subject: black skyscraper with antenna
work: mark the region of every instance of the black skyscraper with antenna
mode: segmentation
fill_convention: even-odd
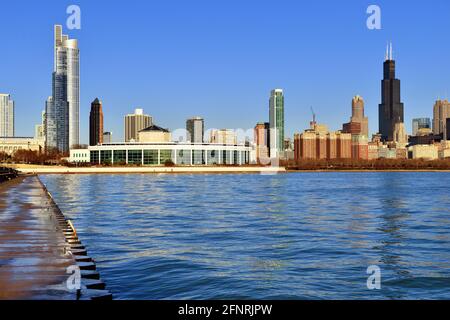
[[[395,62],[393,59],[392,44],[386,49],[386,56],[384,64],[384,78],[382,81],[382,100],[379,106],[379,132],[381,135],[383,141],[394,141],[394,133],[395,123],[404,123],[404,105],[401,101],[400,88],[400,80],[395,78],[395,71],[396,67]]]

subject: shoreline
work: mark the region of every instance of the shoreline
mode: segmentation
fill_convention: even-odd
[[[20,299],[25,300],[81,300],[112,299],[112,295],[106,288],[100,277],[93,259],[87,255],[87,251],[78,237],[72,223],[63,214],[38,176],[30,175],[20,177],[4,183],[0,185],[0,208],[6,208],[0,211],[0,216],[2,220],[2,229],[0,233],[0,288],[0,300]],[[69,278],[68,269],[76,266],[80,269],[81,290],[76,291],[67,287],[67,282]]]
[[[15,169],[24,174],[268,174],[285,173],[287,169],[279,167],[82,167],[36,167],[31,166],[27,167],[16,167]]]
[[[306,173],[376,173],[391,172],[406,173],[410,172],[425,173],[449,173],[450,169],[425,169],[421,168],[417,169],[343,169],[291,169],[283,167],[206,167],[202,166],[194,167],[71,167],[49,166],[27,165],[10,165],[9,167],[19,171],[22,174],[28,175],[33,174],[116,174],[267,174]]]
[[[313,170],[298,170],[286,169],[286,173],[340,173],[338,172],[347,173],[397,173],[415,173],[413,172],[422,173],[450,173],[450,170],[445,169],[441,170],[435,169],[384,169],[379,170],[373,169],[374,170],[366,169],[358,169],[350,170],[352,169],[332,170],[321,169]]]

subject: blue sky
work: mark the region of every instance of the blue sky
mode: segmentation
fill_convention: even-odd
[[[199,115],[205,118],[207,128],[253,128],[256,122],[268,121],[268,99],[271,88],[285,89],[286,127],[289,136],[306,128],[311,118],[310,106],[314,106],[319,122],[328,124],[335,131],[350,118],[352,97],[357,94],[365,98],[371,133],[378,130],[378,110],[384,53],[387,41],[393,41],[398,76],[402,81],[402,99],[405,104],[405,120],[408,130],[414,117],[432,117],[432,106],[437,97],[447,97],[450,91],[450,42],[448,38],[450,27],[450,3],[446,0],[416,1],[366,1],[356,0],[334,1],[231,0],[153,1],[144,0],[114,1],[67,1],[59,0],[3,2],[0,23],[0,92],[11,94],[16,102],[16,135],[32,136],[35,124],[39,122],[45,99],[51,94],[51,76],[53,60],[53,24],[63,24],[65,32],[78,39],[81,51],[81,141],[88,142],[88,122],[90,102],[98,97],[104,102],[105,130],[113,131],[116,141],[123,139],[123,116],[140,106],[153,116],[158,125],[172,129],[183,128],[187,117]],[[382,30],[371,31],[366,28],[366,9],[371,4],[380,5],[382,12]],[[67,17],[66,8],[72,4],[80,5],[82,13],[82,29],[70,31],[65,27]]]

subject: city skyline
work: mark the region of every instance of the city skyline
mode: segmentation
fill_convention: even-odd
[[[347,117],[348,99],[356,95],[362,95],[366,102],[366,114],[369,118],[371,134],[378,131],[376,124],[379,96],[380,62],[383,56],[383,48],[390,39],[394,41],[396,58],[402,63],[397,67],[402,80],[402,95],[405,105],[405,124],[410,134],[412,118],[432,117],[432,108],[436,99],[444,96],[450,84],[436,69],[436,64],[445,68],[448,62],[441,55],[443,44],[436,50],[424,43],[419,48],[409,42],[403,29],[398,26],[392,26],[393,17],[401,14],[401,5],[381,3],[383,11],[383,30],[371,31],[365,28],[365,6],[357,0],[345,6],[346,12],[338,14],[360,19],[354,23],[342,21],[338,32],[349,29],[363,45],[336,52],[315,50],[319,44],[308,33],[307,29],[297,28],[297,37],[309,39],[306,43],[309,49],[300,53],[295,60],[285,51],[286,61],[278,60],[282,55],[274,55],[274,61],[279,61],[278,71],[250,72],[267,61],[266,53],[254,64],[249,64],[244,73],[245,83],[239,80],[231,81],[226,70],[220,69],[217,75],[208,74],[214,81],[199,80],[196,75],[184,89],[179,81],[162,76],[158,68],[143,82],[135,81],[134,72],[125,72],[125,76],[133,80],[120,80],[122,84],[130,81],[134,88],[119,96],[115,86],[119,81],[111,78],[107,67],[112,65],[112,59],[101,60],[96,52],[114,35],[114,39],[125,44],[128,40],[123,32],[116,32],[118,27],[128,30],[123,24],[101,26],[102,18],[98,23],[92,20],[102,6],[80,1],[84,21],[82,29],[68,32],[70,36],[79,39],[83,54],[82,74],[81,129],[81,143],[88,143],[88,122],[90,101],[99,95],[108,107],[108,113],[105,117],[105,127],[116,133],[115,140],[123,142],[123,116],[138,106],[142,106],[164,126],[173,129],[182,128],[186,118],[196,113],[205,118],[209,128],[253,128],[255,123],[266,118],[267,92],[278,87],[283,88],[286,96],[286,136],[290,137],[306,128],[310,118],[310,106],[313,105],[318,115],[318,122],[329,124],[331,128],[338,129]],[[32,89],[26,80],[23,85],[14,86],[14,80],[10,83],[4,78],[0,83],[3,92],[9,92],[16,100],[17,135],[30,136],[43,108],[41,101],[33,97],[44,95],[37,87]],[[39,57],[51,47],[49,24],[63,23],[66,18],[65,13],[66,3],[52,6],[48,4],[50,21],[45,21],[45,15],[28,22],[36,24],[36,31],[45,36],[37,37],[39,44],[37,49]],[[191,95],[185,91],[195,85],[210,89],[200,104],[190,100]],[[233,70],[255,52],[248,47],[242,53],[242,61],[236,61],[239,50],[232,46]],[[162,59],[162,53],[170,53],[158,45],[158,52],[145,50],[141,51],[165,66],[169,59]],[[437,62],[428,70],[415,64],[425,51]],[[320,11],[316,5],[308,5],[309,12],[314,16],[321,14],[324,29],[331,25],[327,18],[330,13]],[[418,21],[414,28],[422,27],[422,37],[429,36],[436,25],[428,21]],[[346,74],[337,71],[350,60],[355,61],[353,80]],[[41,75],[42,66],[31,69],[33,79],[46,80],[48,92],[48,72]],[[336,43],[320,29],[316,36],[332,48],[336,48]],[[318,67],[315,74],[310,69],[300,72],[299,66],[312,59]],[[226,5],[224,13],[218,24],[222,27],[227,25],[224,17],[234,16]],[[193,75],[176,63],[180,80]],[[267,27],[258,32],[240,21],[239,26],[247,26],[253,35],[262,36]],[[238,101],[227,91],[235,87],[243,98]],[[283,26],[270,32],[280,31],[284,38],[293,35]],[[280,42],[283,48],[300,45],[296,40]],[[211,51],[207,63],[219,58],[215,49]],[[197,14],[204,16],[209,10],[216,12],[214,6],[208,6]],[[194,64],[204,79],[208,79],[202,65]],[[116,4],[111,6],[112,16],[123,6]],[[103,73],[101,83],[94,78],[95,71]],[[204,35],[204,30],[194,29],[190,35]],[[286,1],[283,8],[298,8],[295,4]],[[119,61],[128,66],[134,65],[134,61],[124,59]],[[341,47],[349,43],[348,37],[341,37]],[[168,7],[162,5],[164,15],[171,15]],[[285,23],[292,23],[294,16],[288,15]],[[447,7],[447,3],[437,1],[436,6]],[[166,74],[174,75],[174,68],[169,68]],[[159,45],[165,32],[156,38]],[[250,8],[244,5],[243,12],[250,13]],[[20,52],[20,45],[14,41],[15,48]],[[118,52],[129,53],[123,48],[117,48]],[[139,52],[137,61],[142,61],[143,55]],[[299,16],[304,17],[304,10],[298,10]],[[173,110],[176,116],[166,112],[169,108]],[[423,85],[424,90],[416,90],[418,85]],[[49,64],[41,58],[43,67]],[[337,76],[342,78],[341,84],[336,81]],[[324,91],[318,100],[318,90]],[[417,15],[416,8],[409,15]],[[234,27],[229,34],[236,35]],[[419,80],[432,77],[432,81]],[[305,78],[310,79],[309,83],[303,83]],[[10,59],[12,65],[17,63],[14,59]],[[144,63],[144,71],[150,66]],[[286,66],[292,66],[294,74]],[[148,6],[143,3],[139,3],[144,8]],[[427,8],[422,8],[427,16]],[[34,29],[26,31],[34,34]],[[181,100],[177,96],[187,97]],[[262,76],[262,80],[254,81]]]

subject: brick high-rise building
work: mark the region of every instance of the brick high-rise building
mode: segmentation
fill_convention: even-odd
[[[369,158],[369,149],[367,137],[364,135],[352,135],[352,159],[357,160],[368,160]]]
[[[329,135],[327,137],[327,159],[329,160],[338,158],[337,157],[337,145],[338,133],[329,133]]]
[[[256,159],[258,163],[269,162],[270,156],[269,152],[270,148],[270,123],[258,123],[254,129],[254,140],[256,147]]]
[[[326,159],[328,158],[327,151],[327,141],[328,133],[317,133],[316,136],[316,159]]]
[[[337,134],[336,147],[337,151],[336,158],[339,159],[351,159],[352,155],[351,150],[352,135],[346,133],[338,132]]]
[[[369,133],[368,124],[368,118],[364,114],[364,102],[363,98],[359,96],[355,96],[352,100],[352,116],[349,123],[344,124],[343,129],[343,133],[348,133],[362,135],[368,137]]]
[[[352,135],[350,134],[340,132],[332,133],[323,131],[326,126],[318,126],[314,125],[314,128],[309,129],[300,134],[295,134],[294,139],[294,156],[295,160],[306,159],[316,160],[321,159],[326,159],[330,160],[335,159],[350,159],[352,156]],[[322,130],[317,130],[317,128],[321,128]]]
[[[103,143],[104,124],[104,120],[102,108],[102,102],[97,98],[91,103],[90,120],[90,125],[89,129],[90,135],[90,146],[95,146]]]
[[[447,118],[450,118],[450,102],[447,100],[437,100],[434,106],[433,111],[433,133],[436,135],[442,135],[443,138],[448,140],[450,137],[446,137],[446,122]]]

